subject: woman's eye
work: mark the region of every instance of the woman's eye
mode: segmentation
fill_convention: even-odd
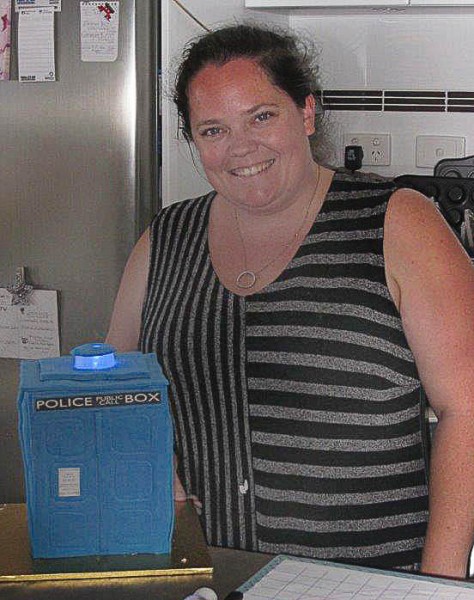
[[[204,129],[200,133],[200,135],[204,137],[214,137],[218,135],[222,132],[222,128],[215,126]]]
[[[274,114],[269,111],[265,111],[256,115],[255,120],[259,122],[264,122],[269,120],[273,115]]]

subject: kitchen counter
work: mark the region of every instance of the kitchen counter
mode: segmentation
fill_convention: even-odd
[[[153,574],[149,561],[145,564],[149,570],[130,568],[125,557],[122,570],[116,574],[94,572],[90,569],[77,569],[76,559],[53,559],[53,563],[64,560],[63,569],[41,570],[42,561],[32,561],[29,552],[19,551],[23,545],[29,550],[28,545],[18,543],[22,540],[27,541],[24,505],[7,505],[13,518],[0,520],[0,563],[4,562],[3,575],[0,579],[0,600],[181,600],[200,587],[209,587],[214,589],[221,600],[231,591],[239,587],[272,559],[272,555],[206,546],[193,509],[183,504],[177,507],[175,531],[172,554],[156,556]],[[114,562],[98,557],[86,557],[84,564],[90,567],[90,559],[96,559],[95,565],[110,566]],[[14,573],[15,581],[9,580],[6,572]],[[165,558],[169,564],[159,566]],[[172,575],[166,574],[172,571],[182,573]],[[75,574],[71,575],[74,564],[76,568]],[[6,515],[3,508],[0,514]]]
[[[214,588],[221,600],[228,593],[243,583],[268,562],[273,557],[269,555],[219,548],[208,548],[214,570],[212,575],[182,575],[170,577],[136,577],[112,579],[25,582],[11,583],[0,583],[0,600],[93,600],[97,599],[104,600],[180,600],[193,592],[196,588],[204,586]]]

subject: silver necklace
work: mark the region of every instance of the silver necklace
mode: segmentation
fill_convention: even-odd
[[[258,276],[264,271],[278,260],[288,248],[294,244],[299,238],[307,219],[309,212],[314,200],[319,185],[320,173],[320,168],[318,164],[318,172],[317,179],[313,193],[307,205],[303,219],[300,225],[288,242],[284,244],[280,252],[262,267],[256,271],[247,268],[247,253],[244,238],[242,233],[237,211],[234,207],[234,214],[237,226],[237,229],[243,250],[244,260],[244,269],[236,278],[236,286],[241,289],[250,289],[256,284]]]

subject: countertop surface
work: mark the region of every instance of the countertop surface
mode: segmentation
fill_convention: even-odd
[[[160,561],[153,563],[153,569],[130,568],[127,560],[120,564],[120,573],[111,572],[99,573],[87,570],[88,562],[79,565],[66,559],[59,566],[53,561],[47,569],[41,561],[33,563],[30,555],[26,523],[25,505],[4,505],[0,511],[0,600],[148,600],[181,600],[200,587],[209,587],[215,590],[221,600],[230,592],[243,584],[272,559],[272,555],[206,546],[194,511],[189,504],[176,505],[176,518],[172,552],[167,556],[168,562],[163,570]],[[62,578],[71,573],[83,578]],[[27,581],[21,577],[31,577]],[[177,574],[169,575],[170,571]]]
[[[197,588],[205,586],[213,588],[217,593],[220,600],[248,579],[271,559],[271,555],[261,554],[221,548],[208,548],[214,570],[212,575],[181,575],[169,577],[137,577],[110,579],[23,582],[13,583],[0,583],[0,600],[33,600],[144,600],[180,600],[190,594]]]

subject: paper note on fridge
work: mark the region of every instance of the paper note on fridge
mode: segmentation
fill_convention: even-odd
[[[34,359],[60,356],[59,337],[58,308],[58,296],[56,291],[34,290],[31,294],[28,306],[12,305],[12,294],[5,288],[0,288],[0,357],[5,358]]]
[[[101,2],[81,1],[81,60],[85,62],[111,62],[116,60],[118,55],[119,8],[119,1]]]
[[[53,8],[55,12],[61,12],[61,0],[15,0],[15,11],[18,12],[22,8],[28,8],[49,7]]]
[[[18,28],[18,58],[19,78],[20,82],[36,82],[55,81],[54,38],[54,8],[30,8],[20,10]]]

